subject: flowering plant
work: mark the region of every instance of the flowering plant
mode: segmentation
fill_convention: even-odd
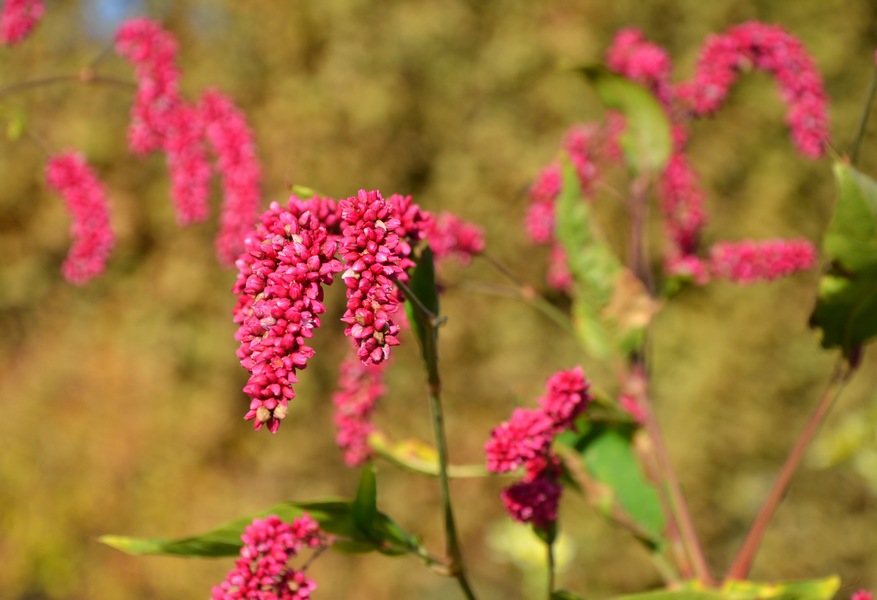
[[[555,584],[559,505],[565,489],[582,494],[600,514],[641,541],[667,588],[627,597],[696,600],[785,596],[813,600],[833,597],[839,586],[837,577],[782,583],[746,580],[767,526],[818,427],[837,395],[861,364],[863,348],[877,335],[877,183],[854,168],[860,137],[845,157],[831,150],[826,97],[819,71],[800,43],[781,28],[750,21],[707,40],[691,81],[673,83],[669,55],[633,28],[620,32],[607,52],[605,65],[580,69],[608,108],[603,122],[572,127],[556,160],[542,170],[530,190],[526,229],[533,242],[550,246],[549,285],[570,299],[568,312],[537,295],[529,296],[534,306],[576,336],[585,355],[614,365],[616,380],[592,381],[580,365],[561,365],[534,406],[515,409],[484,438],[485,468],[480,465],[451,465],[444,422],[438,340],[443,323],[436,265],[453,256],[465,264],[477,257],[512,275],[487,254],[482,231],[451,214],[430,214],[407,196],[365,190],[338,200],[300,188],[284,203],[274,202],[259,215],[260,169],[246,116],[220,91],[208,90],[196,104],[180,94],[175,39],[156,22],[140,18],[124,24],[116,34],[115,51],[134,65],[136,79],[128,141],[133,154],[164,152],[170,173],[172,199],[180,226],[208,218],[209,179],[214,168],[221,175],[224,200],[216,246],[219,261],[236,268],[234,320],[240,365],[247,371],[245,421],[275,434],[289,414],[299,376],[316,353],[310,343],[326,313],[324,289],[340,279],[345,289],[344,335],[350,338],[350,356],[341,366],[338,389],[333,398],[338,445],[348,466],[362,468],[356,497],[287,502],[197,536],[171,540],[105,536],[103,542],[130,553],[238,557],[225,580],[213,589],[213,598],[309,598],[318,584],[306,575],[311,558],[326,550],[417,556],[431,570],[456,579],[463,597],[477,599],[476,568],[465,563],[449,481],[453,476],[519,473],[520,479],[504,488],[500,500],[513,520],[527,524],[544,545],[547,568],[546,598],[580,598]],[[820,331],[823,347],[838,352],[837,368],[728,571],[719,576],[708,563],[656,418],[650,385],[650,331],[657,314],[687,288],[721,280],[742,284],[773,280],[816,267],[819,260],[826,266],[809,324]],[[762,70],[776,79],[794,146],[808,160],[833,154],[839,199],[820,252],[806,239],[718,242],[704,249],[705,195],[687,152],[691,122],[718,111],[738,76],[747,70]],[[82,284],[103,272],[114,244],[106,192],[81,155],[69,152],[50,156],[45,172],[49,185],[61,195],[71,214],[73,245],[61,271],[73,283]],[[402,332],[410,329],[420,346],[435,445],[394,443],[371,420]],[[441,558],[377,507],[377,458],[439,480],[446,546]],[[624,202],[629,221],[626,257],[607,242],[593,211],[606,172],[615,168],[627,179]],[[6,44],[20,43],[43,14],[42,2],[7,2],[0,17],[0,31]],[[659,259],[649,239],[648,205],[654,194],[664,230]],[[79,79],[125,84],[87,70]],[[309,551],[301,566],[290,565]]]

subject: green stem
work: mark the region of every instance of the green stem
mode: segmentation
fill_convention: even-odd
[[[554,549],[554,543],[546,543],[547,551],[548,577],[547,600],[551,600],[552,595],[554,591],[555,581],[555,575],[556,565]]]
[[[835,370],[813,413],[789,454],[772,489],[752,524],[744,542],[727,573],[726,580],[735,579],[740,580],[745,579],[748,575],[766,529],[776,510],[786,494],[792,478],[801,462],[807,448],[817,432],[819,427],[849,380],[853,371],[839,365]]]
[[[453,512],[450,490],[448,470],[449,459],[441,397],[441,381],[438,368],[438,350],[437,346],[438,328],[444,320],[428,310],[405,283],[396,281],[406,297],[429,323],[423,341],[423,352],[428,374],[428,396],[431,416],[438,455],[440,488],[442,500],[449,574],[456,578],[467,600],[477,600],[467,577]]]
[[[851,145],[850,154],[850,161],[852,165],[856,164],[859,149],[864,136],[871,108],[874,98],[877,93],[877,68],[872,70],[872,75],[865,103],[862,110],[854,139]]]
[[[0,87],[0,97],[13,93],[30,89],[48,86],[61,83],[80,83],[88,85],[94,84],[98,84],[135,89],[137,88],[137,84],[133,82],[112,77],[98,75],[89,69],[85,69],[77,74],[52,76],[48,77],[18,82]]]

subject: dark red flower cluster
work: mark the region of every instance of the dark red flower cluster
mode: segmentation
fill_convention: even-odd
[[[243,546],[233,568],[222,583],[212,589],[212,599],[217,600],[306,600],[317,587],[315,582],[306,576],[305,572],[288,565],[291,560],[307,549],[317,550],[328,546],[332,540],[321,531],[317,522],[306,513],[288,524],[275,515],[262,519],[255,519],[245,530],[242,536]]]
[[[79,153],[69,152],[51,157],[45,169],[46,180],[51,187],[61,195],[72,219],[71,230],[73,242],[62,268],[62,272],[65,278],[72,283],[81,284],[103,273],[115,240],[110,224],[108,203],[105,191],[93,170]]]
[[[45,8],[42,0],[5,0],[0,11],[0,44],[10,46],[20,43],[30,34],[44,14]]]
[[[590,383],[585,379],[581,367],[555,373],[547,382],[545,395],[539,399],[540,409],[514,409],[510,419],[494,429],[485,446],[487,469],[497,473],[507,472],[523,466],[525,470],[524,479],[504,490],[502,496],[508,512],[517,520],[532,523],[536,526],[545,529],[556,520],[557,510],[561,489],[559,478],[561,471],[559,461],[550,449],[553,439],[559,433],[572,428],[577,417],[586,409],[592,398],[589,391]]]
[[[234,312],[234,321],[240,325],[235,337],[241,344],[237,353],[242,365],[250,372],[250,378],[244,390],[252,400],[245,419],[253,421],[256,430],[267,424],[269,431],[275,432],[288,412],[288,401],[296,396],[292,385],[297,382],[296,371],[306,367],[307,361],[314,353],[307,341],[320,324],[319,315],[325,312],[322,286],[332,283],[334,275],[342,270],[342,263],[335,257],[339,244],[331,238],[315,215],[292,199],[286,209],[275,203],[260,217],[259,225],[245,240],[246,252],[237,260],[238,276],[234,289],[239,299]]]

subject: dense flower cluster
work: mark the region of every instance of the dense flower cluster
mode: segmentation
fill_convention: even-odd
[[[311,592],[317,587],[315,582],[306,576],[305,572],[289,566],[289,562],[305,549],[316,550],[327,546],[332,541],[320,530],[318,522],[305,513],[288,524],[275,515],[262,519],[255,519],[245,530],[241,538],[243,542],[239,557],[235,562],[235,566],[220,585],[214,587],[211,596],[213,600],[305,600],[311,597]]]
[[[342,362],[339,369],[338,390],[333,394],[334,414],[333,420],[336,428],[336,443],[344,453],[345,463],[352,468],[365,463],[372,455],[368,442],[368,436],[375,430],[371,420],[377,401],[387,392],[383,380],[383,369],[387,363],[365,365],[356,357]]]
[[[0,11],[0,44],[10,46],[20,43],[30,34],[44,14],[45,8],[42,0],[5,0]]]
[[[235,337],[241,344],[237,354],[241,362],[251,375],[244,390],[252,400],[245,418],[255,420],[254,426],[258,431],[264,424],[274,433],[287,413],[289,400],[296,396],[292,385],[297,382],[296,371],[304,368],[314,352],[307,342],[320,323],[319,315],[325,312],[323,302],[323,285],[332,283],[334,275],[342,270],[342,264],[335,256],[338,248],[316,216],[293,200],[286,209],[275,203],[260,217],[258,227],[245,240],[246,251],[236,262],[239,272],[233,291],[239,296],[233,320],[240,325]]]
[[[865,589],[861,589],[852,594],[851,600],[873,600],[873,592]]]
[[[671,82],[672,63],[666,51],[659,46],[647,40],[640,30],[633,28],[626,28],[617,33],[606,55],[606,64],[612,70],[644,86],[654,93],[665,108],[669,108],[675,97],[675,91]]]
[[[52,157],[47,163],[45,174],[48,184],[61,195],[72,219],[71,232],[73,243],[62,268],[62,273],[67,280],[73,283],[82,284],[103,272],[115,238],[110,226],[109,207],[105,191],[95,173],[79,153],[69,152]]]
[[[451,213],[444,212],[436,216],[431,220],[426,236],[436,259],[440,260],[450,256],[455,256],[464,264],[468,264],[472,258],[484,252],[486,245],[483,230],[475,225],[468,223]]]
[[[747,22],[729,29],[726,34],[710,36],[701,52],[693,80],[681,87],[679,93],[696,116],[710,114],[721,106],[740,72],[749,67],[767,72],[776,79],[782,99],[787,106],[786,120],[795,143],[801,153],[811,158],[818,158],[824,154],[829,138],[827,108],[828,100],[823,88],[822,78],[800,41],[779,27],[756,22]]]
[[[711,247],[709,269],[714,277],[725,279],[737,283],[750,283],[758,281],[779,279],[797,271],[813,268],[816,260],[815,248],[807,240],[774,240],[776,241],[759,242],[721,243]]]
[[[547,382],[545,395],[539,399],[540,409],[514,409],[510,419],[495,428],[485,446],[487,469],[497,473],[507,472],[523,466],[526,473],[521,481],[504,490],[502,497],[508,511],[514,518],[522,522],[530,522],[543,529],[555,521],[561,490],[559,479],[561,471],[559,461],[552,453],[551,446],[554,437],[562,431],[572,428],[575,420],[587,407],[593,397],[589,392],[590,384],[585,378],[580,367],[555,373]]]
[[[204,131],[204,122],[201,113],[197,107],[181,103],[169,115],[164,141],[164,148],[171,179],[171,198],[175,206],[178,224],[182,226],[203,221],[207,218],[209,211],[208,199],[211,170],[203,141]],[[253,227],[251,220],[246,227]]]
[[[208,90],[203,95],[199,107],[204,119],[206,137],[217,156],[217,167],[221,178],[224,199],[220,215],[220,226],[216,242],[216,250],[221,264],[232,264],[243,248],[243,239],[255,221],[259,208],[261,171],[257,156],[253,132],[249,126],[244,115],[229,98],[217,90]]]
[[[347,268],[341,276],[347,288],[347,309],[342,319],[348,326],[344,333],[352,338],[357,347],[357,356],[366,364],[378,364],[389,357],[391,347],[398,344],[399,326],[392,317],[399,309],[401,301],[393,282],[404,274],[404,269],[412,264],[408,258],[411,249],[398,232],[405,232],[408,227],[419,229],[418,216],[397,210],[404,199],[400,197],[394,202],[387,201],[376,191],[360,190],[357,196],[339,202],[342,225],[341,253]],[[407,219],[404,224],[400,215]]]

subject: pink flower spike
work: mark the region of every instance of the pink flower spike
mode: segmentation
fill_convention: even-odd
[[[666,51],[659,46],[647,40],[641,31],[635,28],[627,28],[618,32],[606,54],[606,63],[611,70],[627,78],[644,86],[654,93],[664,107],[669,108],[674,96],[674,92],[670,79],[672,64]]]
[[[204,119],[206,136],[217,157],[217,169],[222,180],[223,200],[220,216],[220,228],[216,241],[216,249],[220,262],[232,266],[236,257],[243,249],[243,241],[246,234],[254,225],[258,214],[260,196],[261,170],[257,156],[254,136],[245,115],[228,97],[216,90],[207,90],[202,97],[200,107]]]
[[[30,34],[44,14],[45,8],[42,0],[5,0],[0,15],[0,45],[12,46],[21,42]]]
[[[72,283],[83,284],[105,270],[107,260],[115,241],[114,235],[110,227],[109,206],[105,191],[93,170],[79,153],[70,152],[52,157],[47,164],[45,173],[48,184],[61,195],[72,219],[71,232],[73,243],[61,270],[65,278]]]
[[[399,310],[400,300],[393,281],[404,274],[403,264],[413,264],[408,257],[411,245],[400,240],[398,232],[407,230],[398,216],[397,206],[404,209],[405,199],[401,197],[389,203],[376,191],[360,190],[358,196],[339,201],[338,206],[342,220],[341,252],[347,269],[341,276],[347,288],[347,309],[341,320],[347,324],[345,334],[353,339],[360,360],[365,364],[377,364],[389,358],[391,346],[398,345],[399,326],[391,316]],[[405,218],[409,227],[416,227],[416,218],[406,210]]]
[[[387,391],[383,381],[383,369],[387,362],[376,365],[364,365],[355,357],[342,361],[339,370],[338,389],[333,395],[333,402],[335,409],[333,420],[336,428],[336,443],[344,453],[345,464],[350,467],[360,466],[371,458],[372,453],[368,443],[368,437],[375,429],[371,421],[371,417],[377,402]]]
[[[539,399],[539,404],[545,414],[553,420],[554,426],[557,430],[570,429],[575,420],[587,407],[593,397],[589,392],[590,384],[585,378],[581,366],[568,370],[558,372],[550,377],[546,385],[546,395]]]
[[[780,27],[756,22],[749,22],[730,28],[726,34],[710,36],[701,51],[692,81],[680,87],[679,95],[688,105],[693,114],[700,116],[710,114],[721,106],[740,73],[750,67],[772,74],[777,83],[781,98],[787,107],[786,119],[794,142],[800,153],[809,158],[815,159],[823,156],[829,142],[828,98],[824,90],[822,79],[813,60],[799,41]]]
[[[485,445],[485,452],[487,460],[487,470],[499,473],[513,470],[529,462],[543,458],[549,450],[555,431],[554,421],[541,410],[519,408],[514,410],[510,419],[494,429],[489,440]]]
[[[474,256],[481,254],[485,248],[484,234],[482,229],[472,224],[466,222],[451,213],[443,212],[432,220],[427,236],[431,248],[436,259],[440,260],[451,255],[456,255],[462,264],[468,264]]]
[[[332,543],[332,539],[321,531],[317,522],[306,513],[289,523],[283,522],[279,517],[272,515],[264,519],[255,519],[245,530],[242,536],[243,546],[233,568],[221,584],[213,588],[211,598],[215,600],[242,600],[246,598],[255,598],[279,600],[305,600],[311,598],[311,593],[316,587],[316,583],[305,575],[304,571],[290,566],[289,562],[304,550],[324,548]]]
[[[735,283],[747,284],[759,281],[774,280],[791,274],[795,272],[812,268],[816,261],[816,251],[810,242],[805,240],[776,240],[763,242],[718,243],[711,248],[709,269],[714,277],[723,278]]]
[[[209,209],[208,200],[211,169],[206,154],[206,148],[203,141],[204,129],[203,117],[198,107],[181,103],[168,115],[167,128],[164,132],[164,147],[171,179],[171,198],[175,207],[177,221],[180,227],[203,221],[207,218]],[[251,223],[245,223],[248,232],[255,224]]]
[[[307,344],[325,311],[322,286],[331,284],[335,275],[342,270],[341,262],[335,258],[337,243],[329,238],[327,231],[310,211],[299,212],[301,205],[291,202],[289,208],[284,209],[274,202],[260,218],[257,227],[245,240],[245,251],[236,263],[239,272],[233,291],[239,296],[233,320],[240,325],[234,337],[241,345],[237,352],[242,366],[251,374],[244,391],[250,398],[250,405],[244,419],[253,420],[256,431],[265,425],[273,434],[288,413],[288,401],[295,397],[293,386],[297,381],[297,371],[305,368],[315,351]]]
[[[850,600],[873,600],[873,592],[865,589],[861,589],[852,594]]]

